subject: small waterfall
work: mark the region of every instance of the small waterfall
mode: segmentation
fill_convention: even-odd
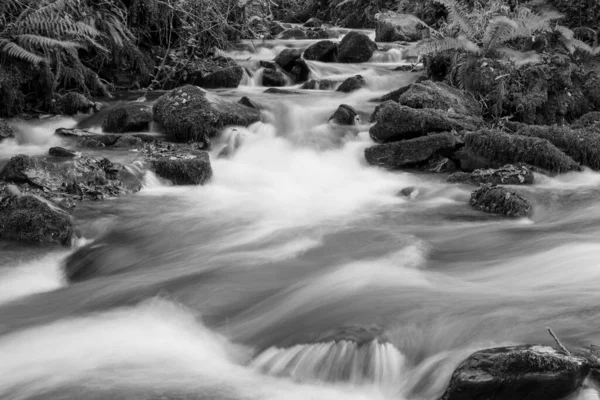
[[[364,343],[359,343],[352,341],[342,340],[309,344],[303,344],[288,348],[271,347],[260,354],[252,361],[251,366],[269,375],[290,377],[296,380],[306,381],[346,382],[358,385],[371,384],[383,387],[399,387],[400,379],[404,366],[404,357],[395,346],[389,343],[381,343],[376,340]]]

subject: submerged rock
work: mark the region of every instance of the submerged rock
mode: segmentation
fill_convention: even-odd
[[[184,158],[162,157],[151,160],[151,165],[157,176],[170,180],[176,185],[202,185],[212,177],[212,170],[208,153],[206,152],[199,152],[192,158]]]
[[[363,76],[358,75],[345,79],[342,83],[337,89],[337,91],[347,93],[357,90],[365,86],[366,82]]]
[[[562,399],[580,388],[589,372],[590,368],[584,359],[563,354],[548,346],[528,345],[495,348],[478,351],[470,356],[459,365],[452,375],[449,385],[441,400],[468,400],[477,399],[510,400],[555,400]]]
[[[363,34],[355,31],[352,31],[346,34],[339,44],[338,48],[339,50],[339,57],[338,55],[339,62],[346,63],[360,63],[369,61],[373,54],[377,49],[377,44]]]
[[[102,127],[105,132],[117,133],[128,132],[132,132],[149,131],[151,122],[153,121],[152,108],[149,106],[138,103],[132,103],[118,107],[110,111],[106,118],[102,123]]]
[[[352,107],[342,103],[334,113],[329,119],[329,120],[334,122],[340,125],[354,125],[361,120],[360,119],[356,110]]]
[[[324,40],[316,43],[310,46],[305,50],[303,54],[303,58],[307,60],[312,60],[324,62],[337,62],[338,58],[338,47],[336,43],[330,40]]]
[[[533,184],[534,180],[533,172],[527,166],[521,165],[516,166],[510,164],[498,169],[478,169],[470,173],[462,172],[457,172],[451,175],[447,178],[447,182],[454,183],[464,183],[476,185],[483,184],[492,184],[497,185],[501,184],[514,185]]]
[[[460,114],[454,114],[435,109],[415,109],[401,105],[392,101],[388,101],[379,105],[375,110],[372,117],[376,123],[369,131],[371,137],[376,141],[385,143],[409,139],[422,136],[434,132],[445,132],[454,130],[458,131],[469,130],[475,130],[484,123],[481,119]]]
[[[291,75],[296,82],[302,82],[308,80],[310,74],[310,70],[304,59],[301,58],[301,52],[297,49],[289,49],[289,48],[281,51],[276,57],[274,61],[278,65],[289,74]]]
[[[56,157],[77,157],[81,156],[81,153],[74,151],[75,150],[66,149],[62,147],[53,147],[49,149],[49,155]]]
[[[531,215],[532,211],[532,207],[528,200],[516,193],[510,192],[506,189],[502,187],[488,184],[485,184],[471,193],[470,204],[475,209],[489,213],[504,215],[510,217],[527,217]]]
[[[279,71],[272,69],[264,69],[263,72],[262,82],[263,86],[268,87],[280,87],[286,85],[286,80],[284,74]]]
[[[454,149],[456,145],[456,139],[451,133],[439,133],[414,139],[382,144],[370,147],[365,150],[365,158],[369,164],[384,167],[390,169],[394,169],[413,166],[420,163],[426,162],[441,151],[450,151]]]
[[[216,136],[225,126],[232,125],[247,126],[260,120],[260,114],[258,110],[225,100],[215,94],[207,92],[198,87],[189,85],[174,90],[164,95],[157,100],[153,108],[156,121],[162,124],[168,137],[178,141],[194,141],[204,143],[207,147],[210,142],[210,138]]]
[[[492,161],[501,165],[508,163],[514,164],[525,163],[555,173],[561,173],[581,170],[580,165],[548,141],[544,139],[505,133],[499,130],[489,129],[483,129],[465,135],[465,151],[476,156]]]
[[[71,215],[49,201],[34,195],[11,195],[0,199],[0,239],[30,242],[69,245],[74,235],[74,224]]]
[[[12,128],[4,119],[0,118],[0,142],[5,139],[11,138],[15,138],[14,132]]]

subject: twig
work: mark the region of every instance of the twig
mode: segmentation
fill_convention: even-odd
[[[549,333],[553,338],[557,344],[560,350],[567,354],[567,355],[571,355],[570,351],[562,344],[558,338],[554,333],[551,328],[547,327],[547,329]]]

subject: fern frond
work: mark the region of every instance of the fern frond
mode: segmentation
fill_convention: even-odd
[[[464,36],[456,38],[452,38],[430,39],[420,42],[415,49],[419,55],[423,56],[451,50],[461,50],[476,54],[480,53],[480,48],[474,43]]]
[[[509,18],[503,16],[499,16],[492,19],[486,28],[483,39],[483,45],[485,51],[493,50],[513,37],[515,32],[518,30],[518,24]]]
[[[36,65],[45,61],[45,58],[26,49],[20,46],[16,43],[12,41],[5,39],[0,39],[0,51],[9,57],[26,61],[32,64]]]
[[[54,47],[65,48],[79,48],[82,46],[76,42],[59,40],[43,36],[28,34],[22,34],[14,37],[15,41],[22,46],[28,48],[40,48],[46,50]]]
[[[458,24],[460,28],[462,33],[465,35],[471,40],[475,39],[475,28],[472,21],[469,19],[467,6],[459,0],[433,0],[437,3],[441,4],[447,9],[450,22]]]

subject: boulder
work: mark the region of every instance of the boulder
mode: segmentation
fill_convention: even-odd
[[[194,85],[206,88],[236,88],[242,80],[244,72],[243,68],[232,59],[227,57],[219,56],[210,58],[206,58],[189,63],[186,68],[179,73],[173,76],[170,81],[166,83],[164,89],[172,89],[178,86],[189,85]]]
[[[335,89],[340,82],[335,80],[323,79],[319,80],[311,79],[303,84],[299,89],[318,90],[330,90]]]
[[[390,169],[396,169],[406,167],[411,167],[427,161],[441,152],[452,151],[456,145],[456,139],[451,133],[440,133],[397,142],[382,144],[370,147],[365,150],[365,158],[369,164],[384,167]]]
[[[309,28],[306,32],[307,38],[310,39],[314,40],[319,39],[326,39],[330,38],[330,36],[329,32],[321,28]]]
[[[49,149],[49,155],[56,157],[68,157],[66,158],[75,157],[80,157],[81,153],[74,151],[75,150],[66,149],[62,147],[53,147]]]
[[[476,116],[482,116],[481,108],[478,102],[464,92],[450,86],[443,82],[423,81],[425,82],[412,84],[399,94],[396,100],[399,104],[418,109],[429,108],[437,109],[462,114]]]
[[[321,27],[323,23],[322,22],[321,20],[315,17],[314,17],[312,18],[311,18],[303,24],[304,27],[313,28],[317,28]]]
[[[530,168],[524,165],[510,165],[510,164],[498,169],[478,169],[470,173],[462,172],[457,172],[451,175],[447,178],[447,182],[454,183],[463,183],[476,185],[485,184],[489,184],[498,185],[502,184],[511,185],[516,185],[533,184],[534,180],[534,175]]]
[[[157,176],[171,180],[176,185],[202,185],[212,177],[212,170],[208,153],[202,151],[193,158],[183,158],[179,159],[171,157],[161,157],[151,161],[151,165]]]
[[[264,60],[260,60],[259,62],[259,66],[262,68],[267,69],[272,69],[276,70],[277,68],[277,64],[273,61]]]
[[[88,113],[96,108],[96,104],[90,100],[82,94],[74,92],[69,92],[59,98],[58,103],[57,101],[58,112],[67,115],[74,115],[80,113]]]
[[[358,122],[360,122],[360,119],[356,110],[352,107],[342,103],[334,113],[329,119],[329,121],[332,121],[340,125],[354,125]]]
[[[15,138],[14,132],[12,128],[4,119],[0,118],[0,142],[5,139],[11,138]]]
[[[82,148],[86,148],[90,149],[101,148],[106,147],[106,145],[98,139],[90,137],[86,137],[81,139],[77,142],[77,147]]]
[[[134,149],[138,149],[143,147],[145,142],[141,139],[137,137],[130,135],[126,135],[122,137],[112,146],[117,148]]]
[[[582,165],[587,166],[594,170],[600,170],[600,136],[596,130],[591,128],[572,129],[566,126],[544,126],[526,125],[517,131],[518,135],[535,137],[547,140],[574,160]]]
[[[399,102],[399,99],[401,95],[411,88],[412,85],[407,85],[395,90],[388,93],[379,98],[376,98],[370,101],[372,101],[382,103],[390,100],[395,102]]]
[[[73,219],[68,213],[46,199],[33,195],[12,195],[0,199],[0,238],[4,240],[69,245],[74,235],[74,226]]]
[[[173,140],[182,141],[194,141],[203,143],[208,147],[210,143],[209,137],[215,137],[225,126],[232,125],[247,126],[260,120],[260,111],[240,104],[227,101],[215,94],[208,92],[198,87],[189,85],[174,90],[160,97],[153,106],[155,120],[164,126],[166,135]]]
[[[502,215],[510,217],[527,217],[531,215],[532,209],[531,204],[524,198],[518,194],[507,190],[503,187],[489,184],[483,184],[476,190],[471,193],[470,204],[475,209],[489,213]]]
[[[301,57],[301,52],[296,49],[283,49],[276,57],[274,61],[278,65],[284,70],[289,73],[296,82],[302,82],[307,80],[310,74],[310,71],[307,64]]]
[[[473,130],[483,125],[482,119],[461,114],[457,114],[435,109],[415,109],[401,105],[392,101],[388,101],[379,105],[375,110],[372,117],[376,123],[369,131],[370,136],[376,141],[385,143],[408,139],[423,136],[429,133],[439,132]]]
[[[262,82],[263,86],[270,87],[280,87],[286,85],[286,80],[284,74],[279,71],[272,69],[264,69],[263,72]]]
[[[360,89],[366,85],[366,81],[363,76],[359,75],[354,76],[346,79],[342,83],[337,89],[337,91],[347,93]]]
[[[305,30],[301,28],[297,27],[289,29],[287,29],[280,33],[278,36],[279,39],[307,39],[307,34]]]
[[[564,354],[548,346],[529,345],[495,348],[478,351],[470,356],[459,365],[453,373],[448,388],[440,400],[461,400],[482,399],[505,400],[556,400],[564,398],[581,387],[590,370],[590,366],[586,363],[584,359]]]
[[[365,35],[356,31],[352,31],[346,34],[339,44],[338,50],[339,54],[338,58],[340,63],[360,63],[369,61],[373,54],[377,49],[377,45]]]
[[[258,110],[261,108],[255,102],[249,98],[245,96],[238,101],[238,104],[244,105],[244,106]]]
[[[89,148],[97,147],[93,142],[100,142],[102,145],[98,147],[110,146],[114,145],[121,136],[122,135],[116,134],[99,134],[79,129],[58,128],[54,134],[63,138],[70,139],[77,139],[80,141],[77,143],[82,143],[81,147],[91,147]],[[87,146],[84,141],[90,140]]]
[[[277,36],[284,31],[285,31],[286,28],[282,26],[283,25],[278,22],[274,21],[270,21],[269,20],[268,25],[269,32],[272,37],[276,37]]]
[[[103,131],[113,133],[132,132],[149,131],[151,122],[153,121],[152,108],[149,106],[138,103],[131,103],[123,106],[117,107],[110,111],[102,124]]]
[[[562,173],[572,171],[581,171],[581,166],[547,140],[538,138],[505,133],[499,130],[489,129],[483,129],[465,135],[465,151],[470,154],[493,162],[501,165],[523,163],[531,165],[553,173]]]
[[[310,46],[304,51],[303,56],[304,59],[325,62],[337,62],[338,56],[338,48],[336,43],[330,40],[324,40],[316,43]]]
[[[427,31],[427,26],[417,18],[409,14],[402,14],[389,11],[380,15],[376,24],[376,42],[392,42],[401,41],[406,42],[417,41],[423,39],[423,33]]]

